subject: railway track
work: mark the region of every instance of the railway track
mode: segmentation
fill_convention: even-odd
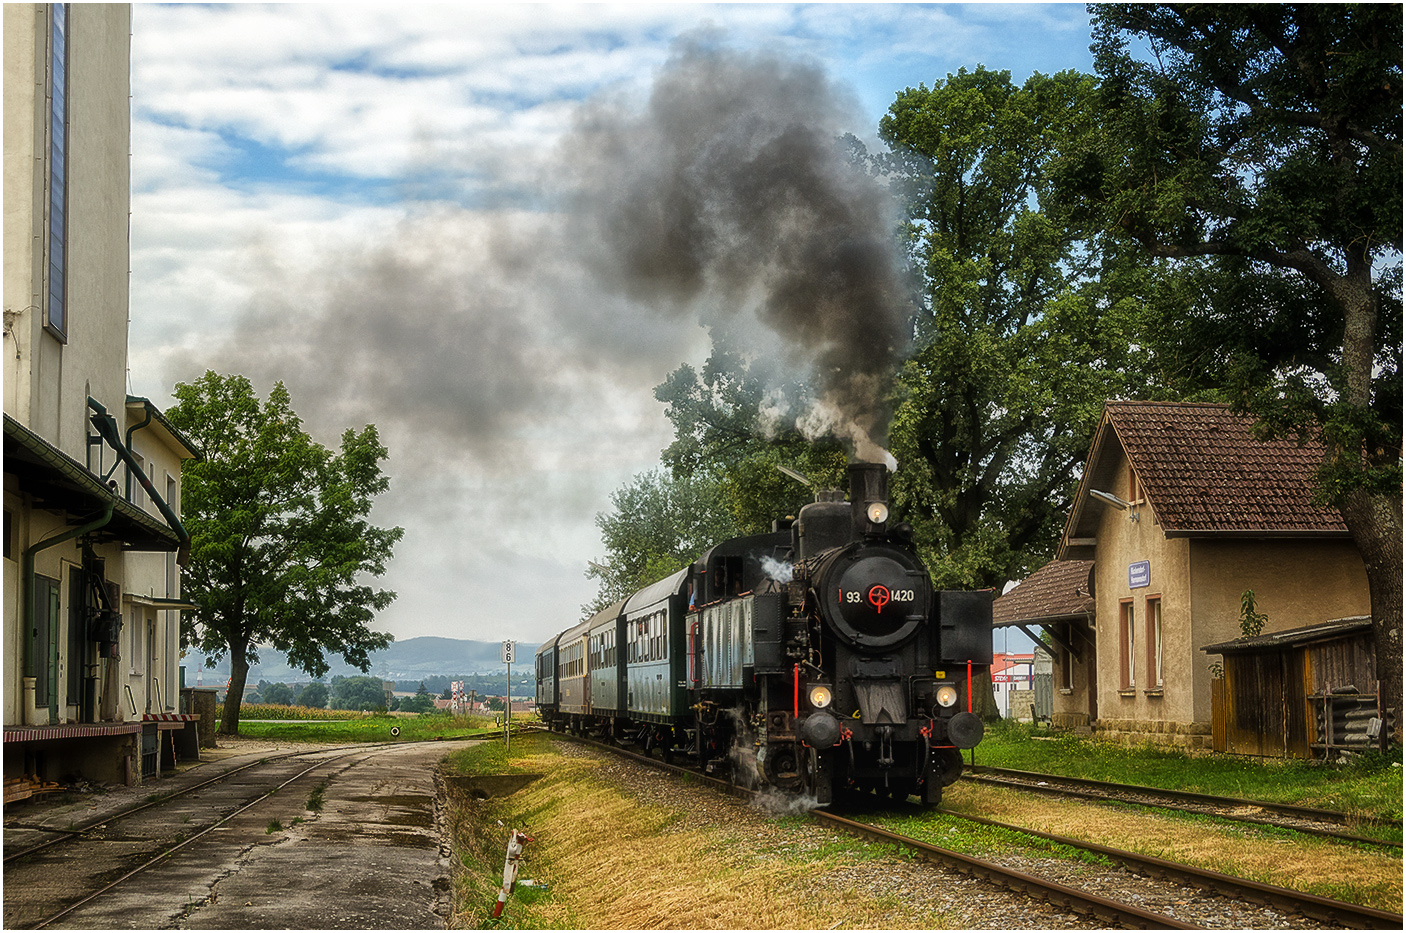
[[[390,742],[309,749],[261,757],[137,806],[97,816],[85,825],[62,829],[56,837],[12,848],[5,856],[4,924],[7,928],[165,926],[183,910],[228,911],[233,905],[215,905],[215,885],[231,886],[230,875],[251,872],[240,853],[247,849],[288,853],[291,849],[269,847],[276,824],[280,832],[309,816],[303,800],[316,796],[320,804],[323,789],[349,769],[367,767],[387,752]],[[399,842],[406,831],[397,826],[385,832],[394,844],[421,845],[418,841]],[[325,911],[317,901],[321,890],[311,892],[306,907],[311,912]],[[248,917],[232,925],[257,929],[266,925]],[[306,871],[288,872],[290,879],[306,876]],[[290,912],[273,925],[289,925]],[[395,808],[393,802],[377,805],[383,810]],[[43,827],[29,832],[57,832]]]
[[[1401,928],[1403,915],[1260,883],[1151,856],[947,810],[939,810],[945,815],[1038,838],[1054,844],[1096,853],[1137,872],[1153,877],[1190,885],[1226,896],[1305,916],[1316,921],[1359,929],[1380,929]]]
[[[1366,836],[1346,831],[1341,827],[1355,825],[1388,825],[1388,821],[1369,817],[1358,817],[1341,812],[1296,805],[1217,796],[1213,795],[1015,770],[977,766],[963,779],[975,783],[1017,789],[1038,794],[1103,802],[1131,804],[1167,810],[1214,816],[1224,820],[1291,830],[1304,834],[1347,842],[1402,849],[1402,841]]]
[[[1069,838],[1055,836],[961,814],[950,815],[1036,837],[1064,846],[1095,853],[1126,868],[1131,882],[1137,874],[1191,886],[1208,894],[1261,904],[1284,913],[1305,917],[1318,923],[1370,929],[1401,928],[1402,915],[1294,891]],[[1109,926],[1161,929],[1194,929],[1199,927],[1171,916],[1068,886],[1033,874],[948,849],[885,828],[877,823],[850,819],[821,809],[811,811],[811,816],[822,823],[865,838],[900,846],[920,857],[1017,892],[1036,897]],[[574,736],[564,736],[659,769],[686,775],[727,793],[746,798],[755,796],[752,792],[699,772],[619,747]]]
[[[338,747],[319,747],[272,755],[262,755],[247,763],[227,768],[208,778],[193,784],[183,785],[165,793],[154,794],[141,803],[101,813],[63,827],[51,826],[20,820],[10,821],[5,824],[6,841],[15,843],[15,848],[7,848],[3,855],[3,864],[7,866],[12,863],[81,837],[98,827],[165,805],[215,785],[229,781],[250,770],[270,762],[338,750]],[[344,746],[340,748],[353,748],[358,746]]]

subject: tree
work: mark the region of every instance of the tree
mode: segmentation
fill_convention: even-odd
[[[330,686],[329,706],[333,709],[355,710],[359,711],[385,709],[387,704],[383,683],[379,678],[364,676],[343,676],[339,675],[332,678]]]
[[[426,693],[402,698],[398,708],[403,712],[423,713],[435,710],[433,697]]]
[[[758,534],[769,530],[774,519],[793,514],[814,498],[814,491],[779,471],[779,465],[801,472],[822,488],[845,488],[847,453],[843,442],[821,430],[806,432],[799,427],[815,399],[807,384],[796,382],[777,384],[772,376],[760,376],[751,360],[715,329],[713,350],[701,372],[684,363],[654,390],[675,428],[675,438],[661,458],[676,481],[688,477],[705,484],[708,499],[699,506],[710,508],[717,517],[712,542],[729,534]]]
[[[286,654],[291,664],[317,678],[329,671],[323,652],[332,651],[362,670],[369,669],[369,652],[387,647],[393,638],[368,628],[375,615],[395,598],[392,592],[375,589],[364,581],[383,574],[401,528],[376,528],[367,519],[374,497],[389,488],[379,464],[387,455],[374,426],[344,432],[337,453],[322,446],[303,430],[284,386],[277,383],[262,406],[247,379],[208,372],[195,382],[175,386],[176,403],[167,418],[203,451],[203,459],[186,461],[183,471],[184,520],[194,542],[184,582],[186,595],[200,608],[182,614],[182,643],[198,647],[212,661],[229,653],[232,673],[229,694],[237,701],[225,704],[221,733],[237,734],[243,686],[260,645],[270,645]]]
[[[1210,376],[1229,388],[1235,408],[1255,414],[1262,434],[1318,437],[1328,450],[1317,480],[1322,499],[1338,506],[1366,564],[1384,706],[1400,728],[1402,657],[1401,281],[1402,219],[1402,22],[1399,4],[1093,5],[1095,66],[1102,79],[1099,119],[1081,146],[1069,148],[1056,173],[1071,215],[1102,225],[1119,242],[1176,268],[1182,293],[1196,298],[1163,331],[1159,342],[1185,364],[1180,375],[1193,384]]]
[[[902,398],[894,419],[890,444],[900,467],[892,483],[895,512],[911,523],[934,581],[945,588],[1000,587],[1049,559],[1058,537],[1105,398],[1154,395],[1147,358],[1136,351],[1142,311],[1134,296],[1147,285],[1144,270],[1110,264],[1090,230],[1051,215],[1049,167],[1063,149],[1086,132],[1093,118],[1093,78],[1073,72],[1033,77],[1017,88],[1008,74],[979,67],[900,94],[880,124],[880,136],[891,148],[874,161],[904,199],[907,219],[904,235],[923,298],[916,319],[917,350],[900,373]]]
[[[327,686],[320,682],[313,682],[301,688],[295,696],[295,704],[302,706],[317,709],[323,709],[327,707],[329,694]]]
[[[281,682],[265,685],[261,682],[259,693],[259,702],[272,705],[291,705],[293,701],[293,692],[291,687],[285,683]]]
[[[582,609],[587,615],[601,610],[646,584],[662,578],[691,563],[706,547],[736,533],[726,513],[719,509],[717,483],[705,475],[676,478],[657,470],[636,476],[631,483],[612,494],[613,511],[596,515],[607,554],[601,562],[592,562],[586,576],[600,581],[600,588],[594,600]]]

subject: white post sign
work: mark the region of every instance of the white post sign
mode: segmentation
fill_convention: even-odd
[[[511,640],[504,640],[501,646],[501,658],[507,667],[507,679],[505,687],[504,711],[505,749],[510,748],[511,730],[511,668],[515,654],[515,642]]]

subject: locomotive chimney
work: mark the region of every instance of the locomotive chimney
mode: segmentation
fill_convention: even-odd
[[[881,463],[854,462],[849,465],[851,514],[855,535],[868,535],[884,533],[889,515],[888,498],[888,467]]]

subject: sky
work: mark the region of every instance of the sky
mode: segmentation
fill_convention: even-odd
[[[324,444],[373,422],[389,450],[390,490],[377,500],[372,521],[405,530],[381,585],[399,594],[371,627],[400,639],[428,635],[537,644],[576,622],[595,591],[586,562],[605,558],[595,521],[616,489],[657,464],[673,430],[652,390],[681,364],[705,362],[712,334],[726,332],[775,362],[777,379],[808,378],[820,400],[808,423],[864,440],[883,434],[865,410],[864,395],[897,347],[885,232],[894,219],[872,183],[843,170],[834,140],[848,132],[878,152],[877,125],[898,92],[983,64],[1022,81],[1033,73],[1093,69],[1083,5],[948,4],[337,4],[133,5],[130,391],[169,408],[174,386],[210,370],[248,375],[262,395],[282,380],[307,428]],[[837,283],[832,270],[854,264],[866,270]]]

